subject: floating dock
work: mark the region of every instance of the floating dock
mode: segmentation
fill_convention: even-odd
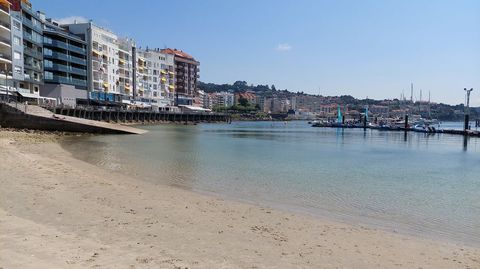
[[[53,131],[70,132],[95,133],[108,134],[142,134],[148,131],[123,125],[104,122],[57,114],[38,106],[28,105],[17,103],[0,103],[0,126],[10,128],[29,129]]]
[[[324,124],[313,124],[312,127],[334,128],[349,129],[371,129],[383,131],[393,131],[414,132],[430,134],[446,134],[461,135],[475,137],[480,137],[480,131],[466,130],[467,131],[462,130],[442,129],[418,130],[419,129],[400,127],[373,126],[367,125],[352,124],[330,123]]]

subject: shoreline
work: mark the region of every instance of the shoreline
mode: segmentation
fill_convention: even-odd
[[[36,134],[0,131],[0,183],[5,187],[0,190],[0,230],[5,231],[0,236],[0,268],[80,268],[96,266],[102,268],[179,268],[319,268],[351,267],[360,268],[480,268],[480,249],[461,245],[397,234],[360,226],[325,220],[307,215],[288,212],[234,200],[230,200],[180,188],[156,184],[114,173],[75,159],[57,143],[62,136],[47,134]]]

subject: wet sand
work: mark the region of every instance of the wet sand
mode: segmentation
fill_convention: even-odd
[[[359,226],[353,226],[305,215],[291,213],[200,194],[178,188],[151,184],[145,181],[110,172],[75,159],[55,142],[62,138],[53,134],[0,131],[0,242],[0,268],[248,268],[480,268],[480,249],[466,246],[391,233]]]

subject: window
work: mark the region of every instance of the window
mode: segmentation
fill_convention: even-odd
[[[53,52],[51,49],[45,48],[44,51],[44,55],[51,56],[52,56]]]
[[[13,26],[14,24],[14,29],[17,30],[19,30],[20,32],[21,28],[21,25],[18,21],[14,21]]]
[[[45,58],[44,62],[44,66],[47,67],[53,67],[53,62],[50,60],[46,60]]]
[[[48,71],[45,71],[44,74],[45,79],[53,79],[53,73]]]
[[[21,75],[23,72],[22,73],[22,68],[17,66],[15,66],[14,69],[15,74]]]
[[[21,39],[17,36],[14,36],[14,37],[13,41],[14,45],[18,45],[18,47],[21,43]]]
[[[14,54],[14,59],[16,60],[20,60],[22,57],[20,52],[15,51]]]

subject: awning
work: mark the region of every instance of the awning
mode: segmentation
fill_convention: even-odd
[[[174,85],[169,85],[170,90],[171,89],[174,89]]]
[[[102,54],[98,51],[93,49],[92,52],[92,53],[97,55],[101,55]]]
[[[103,86],[108,88],[109,87],[109,83],[103,83]]]
[[[192,111],[198,111],[211,112],[211,109],[207,109],[200,107],[193,106],[183,105],[178,105],[178,107],[185,108]]]
[[[119,59],[119,63],[124,64],[125,64],[125,60],[121,59]]]
[[[161,70],[162,75],[163,74],[167,74],[168,73],[164,70]]]
[[[19,94],[23,97],[28,98],[36,99],[40,98],[40,96],[36,94],[21,92],[16,92]]]
[[[161,78],[161,81],[166,82],[166,78]]]

